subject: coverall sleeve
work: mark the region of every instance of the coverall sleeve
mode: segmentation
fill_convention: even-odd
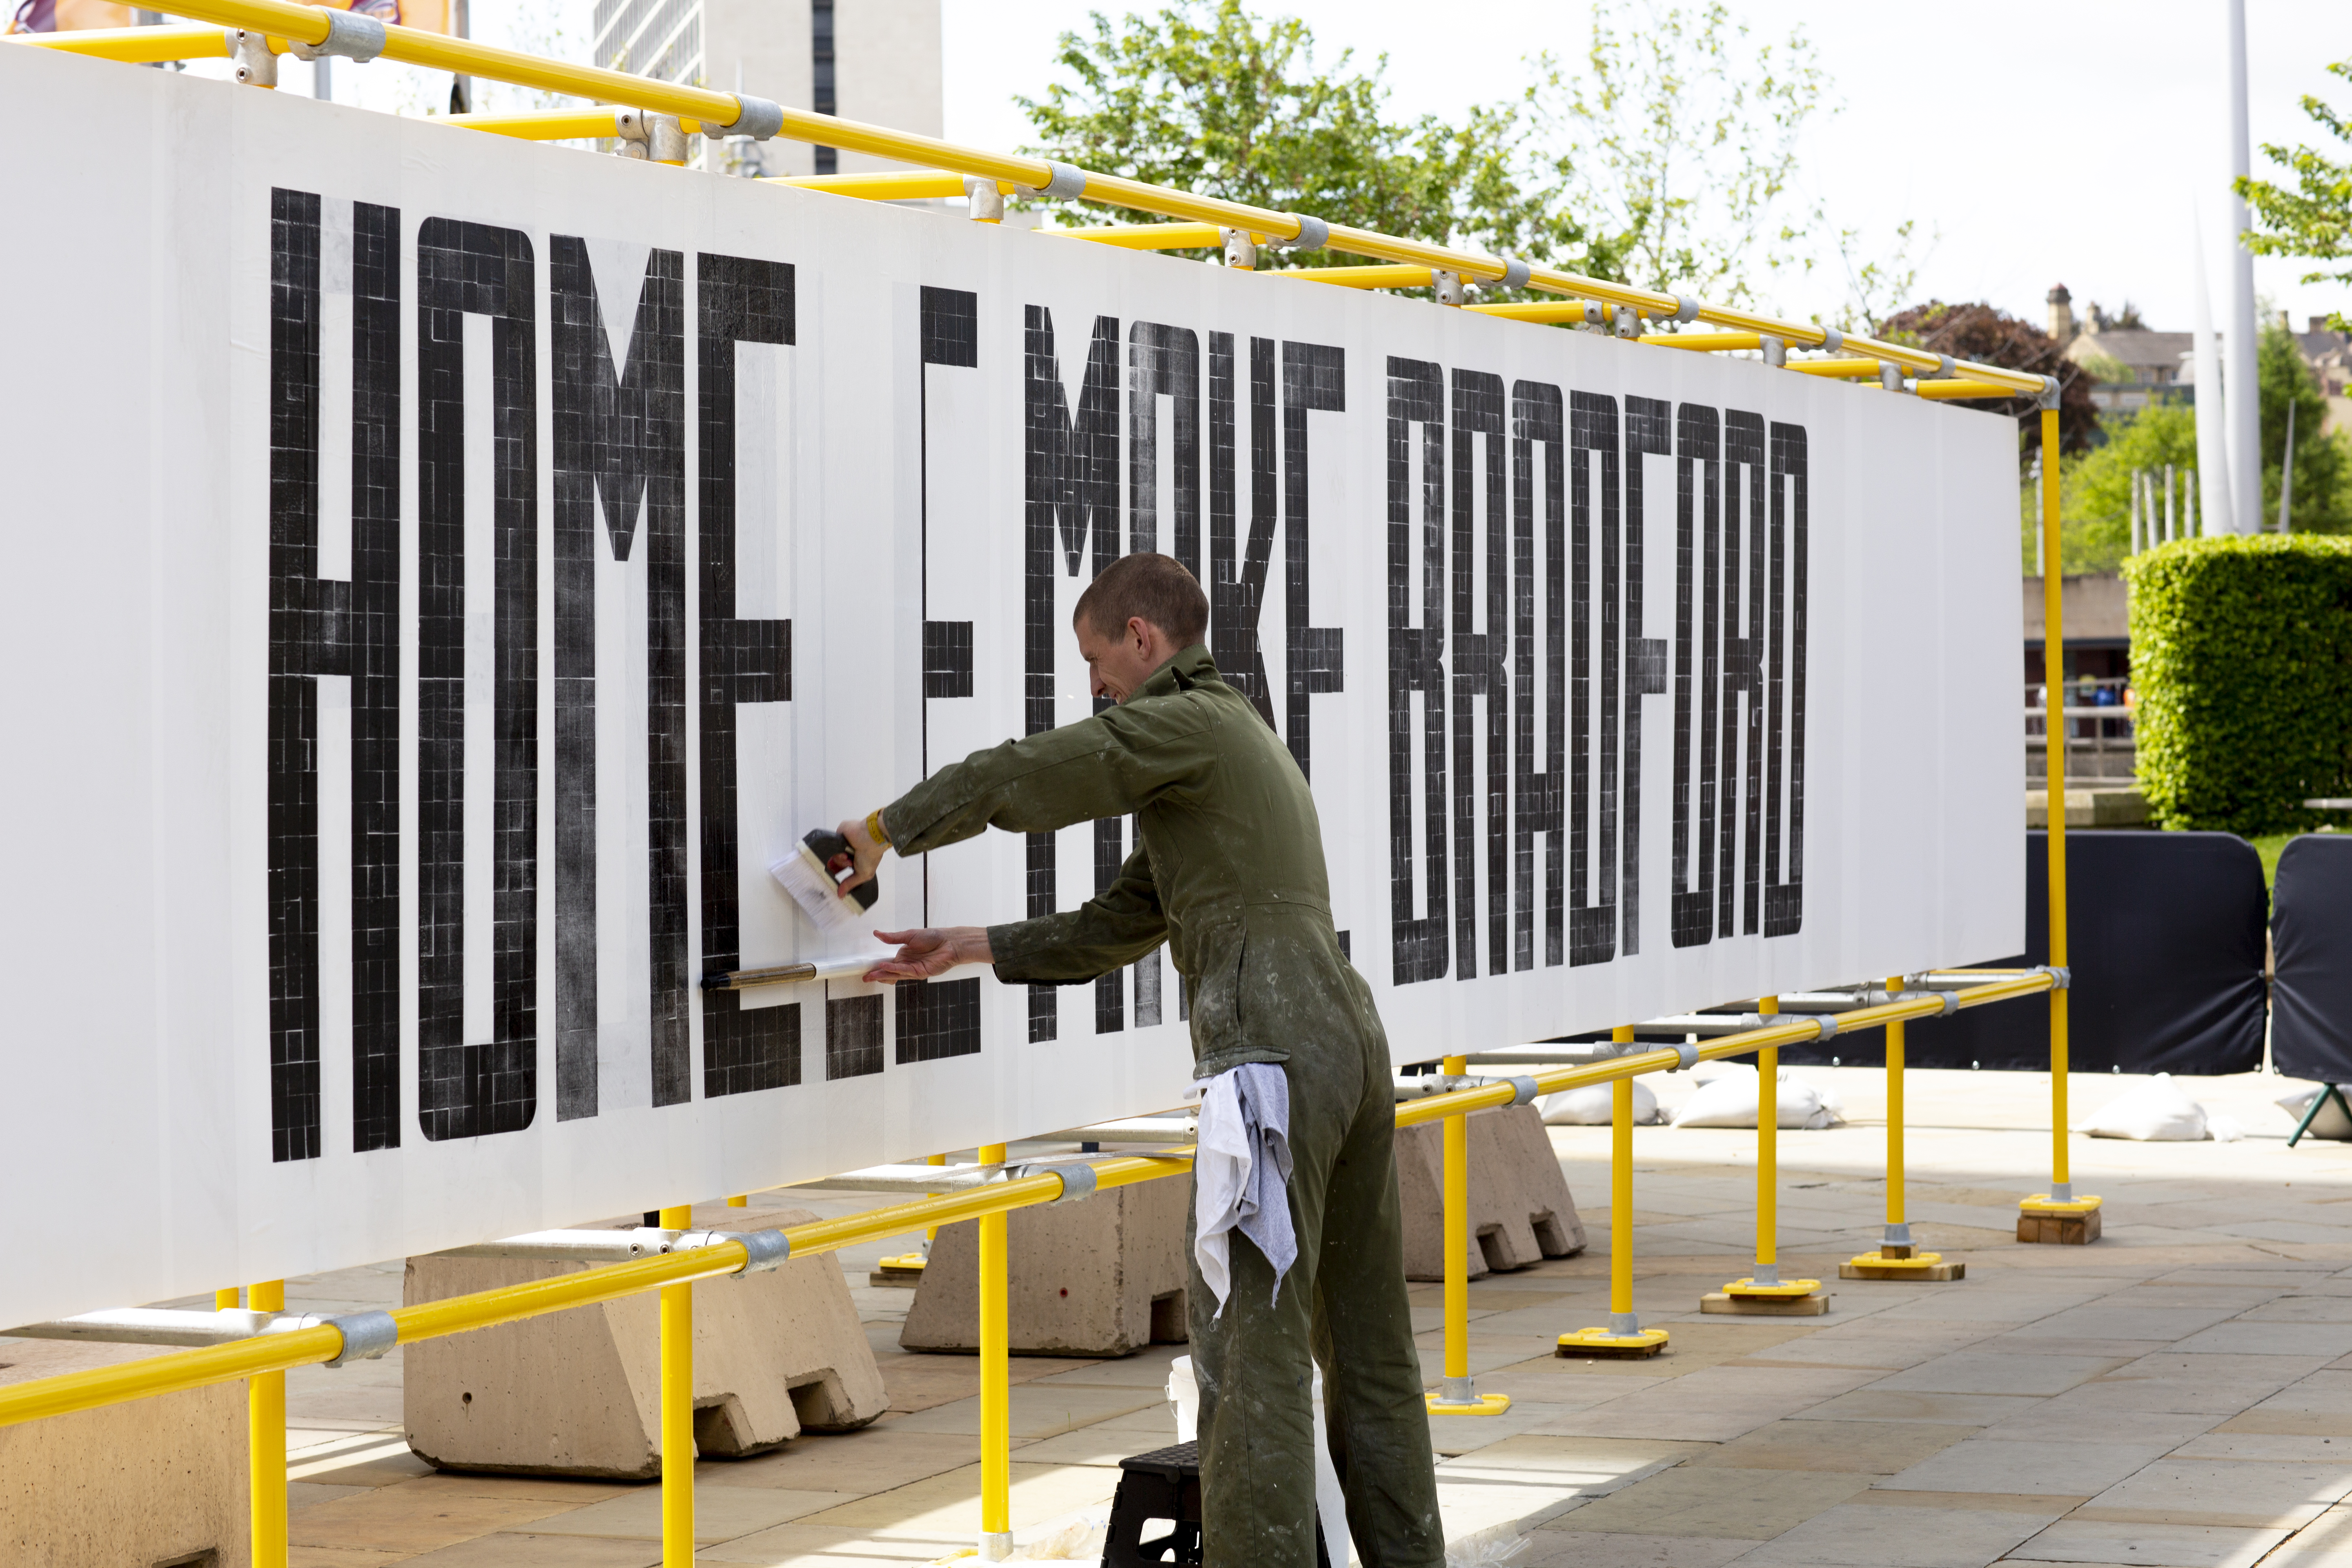
[[[1130,701],[1078,722],[1003,743],[948,765],[883,809],[884,822],[895,847],[903,857],[924,853],[974,837],[991,826],[1014,832],[1048,832],[1077,823],[1132,814],[1164,793],[1202,785],[1215,766],[1214,716],[1204,705],[1178,693]]]
[[[1147,852],[1139,847],[1129,856],[1114,883],[1076,910],[989,928],[996,977],[1005,983],[1073,984],[1090,980],[1142,958],[1165,940],[1168,928]]]

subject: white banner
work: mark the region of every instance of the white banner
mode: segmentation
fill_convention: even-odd
[[[816,936],[763,871],[806,828],[868,809],[967,752],[1092,710],[1068,617],[1091,574],[1131,550],[1173,553],[1210,589],[1215,658],[1288,743],[1317,791],[1339,925],[1403,1061],[1596,1028],[1679,1009],[2015,952],[2022,944],[2014,429],[2008,420],[1767,368],[842,198],[561,150],[105,62],[0,47],[0,95],[22,124],[104,126],[5,165],[5,532],[6,1025],[0,1126],[0,1256],[55,1257],[60,1219],[104,1216],[67,1264],[0,1269],[0,1324],[351,1264],[1076,1125],[1174,1103],[1190,1071],[1181,990],[1164,952],[1090,986],[1029,989],[976,973],[896,993],[852,983],[707,992],[704,976],[874,945]],[[1115,873],[1133,828],[1113,821],[886,863],[877,925],[996,921],[1076,905]]]

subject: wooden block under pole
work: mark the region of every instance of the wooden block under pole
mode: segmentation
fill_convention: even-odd
[[[2099,1239],[2102,1233],[2101,1210],[2093,1209],[2078,1215],[2021,1212],[2016,1233],[2018,1242],[2031,1244],[2086,1245]]]
[[[1816,1293],[1785,1296],[1763,1296],[1736,1295],[1719,1291],[1702,1295],[1700,1309],[1703,1313],[1711,1314],[1780,1316],[1825,1315],[1829,1310],[1829,1297]]]

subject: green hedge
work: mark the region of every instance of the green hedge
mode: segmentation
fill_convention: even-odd
[[[2352,537],[2254,535],[2188,539],[2140,554],[2127,562],[2138,780],[2156,817],[2167,826],[2252,834],[2316,826],[2321,817],[2301,806],[2306,797],[2352,795]]]

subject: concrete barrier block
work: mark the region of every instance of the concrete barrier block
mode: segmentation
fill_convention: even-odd
[[[404,1412],[412,1449],[440,1468],[648,1479],[660,1469],[657,1296],[647,1293],[405,1347]],[[818,1254],[764,1273],[695,1285],[696,1440],[704,1457],[742,1457],[773,1448],[803,1430],[844,1431],[869,1423],[887,1406],[884,1384],[836,1259]],[[409,1258],[403,1300],[409,1304],[578,1271],[587,1264],[420,1257]],[[695,1210],[697,1227],[747,1230],[804,1224],[815,1216],[806,1210],[730,1208],[713,1204]]]
[[[1469,1180],[1469,1278],[1525,1268],[1545,1258],[1570,1257],[1583,1250],[1587,1241],[1561,1169],[1534,1104],[1476,1111],[1467,1117]],[[1396,1137],[1406,1277],[1414,1280],[1442,1280],[1444,1275],[1444,1123],[1426,1122],[1398,1129]]]
[[[0,1563],[57,1568],[147,1568],[201,1563],[207,1568],[247,1568],[250,1563],[247,1385],[239,1381],[0,1428]],[[0,1340],[0,1385],[163,1354],[156,1347]]]
[[[1008,1215],[1008,1306],[1010,1350],[1014,1353],[1098,1357],[1124,1356],[1150,1343],[1185,1342],[1186,1230],[1192,1184],[1172,1176],[1107,1191],[1080,1203],[1018,1208]],[[977,1225],[967,1221],[940,1230],[898,1342],[907,1350],[961,1352],[977,1351]]]

